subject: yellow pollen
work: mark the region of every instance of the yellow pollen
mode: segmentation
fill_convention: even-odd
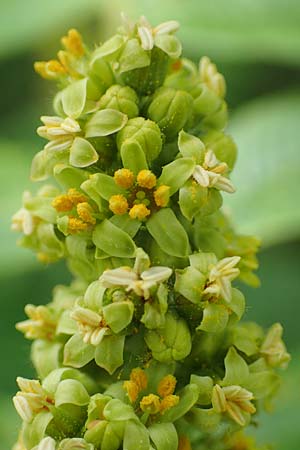
[[[79,218],[83,220],[85,222],[93,225],[96,223],[96,219],[93,216],[93,209],[90,204],[86,202],[82,202],[77,204],[77,211]]]
[[[150,394],[148,395],[143,397],[140,403],[140,406],[141,410],[150,414],[157,414],[160,410],[160,400],[158,396],[154,394]]]
[[[140,392],[141,391],[147,388],[148,380],[145,371],[140,368],[136,368],[132,370],[130,376],[130,380],[134,382],[139,388]]]
[[[189,438],[185,436],[180,436],[178,445],[178,449],[176,450],[192,450],[192,449]]]
[[[168,204],[170,196],[170,187],[165,185],[161,185],[158,189],[155,190],[154,194],[154,198],[156,205],[160,207],[164,207]]]
[[[113,195],[109,200],[109,208],[114,214],[118,215],[122,215],[126,213],[128,209],[128,203],[126,198],[122,195]]]
[[[46,79],[56,79],[60,77],[62,75],[66,74],[66,70],[60,62],[56,60],[50,60],[48,61],[39,61],[34,63],[34,70],[41,76]]]
[[[68,190],[68,197],[75,206],[80,203],[87,202],[87,200],[88,200],[86,196],[74,188],[72,188]]]
[[[76,78],[80,78],[80,74],[72,67],[72,55],[66,51],[60,50],[57,54],[59,61],[63,67],[67,74],[68,73],[71,77]]]
[[[84,222],[80,219],[73,216],[69,216],[68,226],[68,230],[70,234],[75,234],[82,231],[86,231],[88,228],[89,226],[90,225]]]
[[[52,205],[56,210],[58,212],[64,212],[69,211],[73,209],[73,204],[71,200],[68,195],[60,195],[53,199],[52,204]]]
[[[126,391],[131,403],[134,403],[137,399],[140,392],[139,387],[134,381],[128,380],[123,383],[123,387]]]
[[[118,170],[114,173],[114,179],[116,184],[121,187],[126,189],[131,188],[134,182],[134,176],[133,172],[128,169],[123,168]]]
[[[142,170],[138,173],[137,177],[137,181],[138,185],[144,188],[151,189],[156,186],[156,176],[149,170]]]
[[[68,32],[67,36],[62,37],[61,41],[67,50],[75,56],[77,57],[81,57],[85,53],[83,45],[82,38],[78,31],[75,29],[70,29]]]
[[[135,219],[142,220],[149,216],[151,212],[145,205],[141,203],[142,204],[137,204],[132,207],[129,212],[129,215],[131,219]]]
[[[172,375],[167,375],[159,382],[158,389],[157,391],[160,396],[164,398],[174,393],[177,381],[175,377]]]
[[[165,397],[161,400],[160,412],[162,413],[162,414],[169,409],[177,405],[179,401],[179,396],[175,395],[169,395]]]

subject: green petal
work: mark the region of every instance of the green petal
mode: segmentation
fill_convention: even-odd
[[[25,424],[22,431],[22,438],[24,445],[28,448],[32,449],[34,446],[39,444],[41,440],[45,437],[46,430],[49,424],[53,418],[53,415],[48,411],[42,411],[34,417],[33,421],[29,424]]]
[[[179,192],[179,205],[182,213],[187,219],[191,221],[197,214],[202,212],[202,208],[206,206],[208,199],[208,189],[199,185],[192,180],[188,180],[183,187],[182,186]]]
[[[114,333],[118,333],[128,326],[131,322],[133,317],[134,309],[134,304],[130,301],[126,301],[122,302],[118,302],[112,303],[108,305],[103,308],[103,312],[104,318],[107,324]]]
[[[213,387],[213,381],[211,377],[207,376],[200,376],[193,374],[192,374],[190,378],[190,382],[197,385],[199,390],[199,395],[197,403],[201,405],[207,405],[211,404],[211,399]]]
[[[91,65],[95,65],[94,64],[97,60],[102,58],[109,59],[114,56],[117,56],[117,54],[121,49],[124,44],[125,39],[123,36],[119,35],[115,35],[104,43],[104,44],[97,49],[94,53],[91,60]]]
[[[90,396],[84,386],[77,380],[67,379],[60,382],[55,393],[55,406],[59,406],[65,404],[73,404],[79,406],[83,406],[88,404],[90,400]]]
[[[100,344],[96,347],[95,358],[96,363],[98,366],[104,368],[111,376],[115,371],[115,370],[123,364],[123,352],[125,340],[125,336],[104,336]]]
[[[88,173],[81,169],[73,167],[68,165],[62,164],[57,164],[54,168],[54,177],[62,187],[67,189],[74,188],[78,189],[83,182],[88,178]]]
[[[139,143],[133,140],[132,141],[128,140],[123,143],[121,147],[120,153],[122,161],[124,167],[130,169],[136,175],[140,170],[147,169],[148,167],[146,156],[142,148]]]
[[[133,238],[137,233],[141,226],[141,222],[137,219],[131,219],[129,215],[128,214],[125,214],[121,215],[115,215],[110,218],[110,222],[120,228],[124,231],[129,234],[129,236]]]
[[[95,347],[90,344],[85,344],[82,339],[82,337],[79,333],[74,335],[66,342],[64,349],[64,364],[77,368],[81,368],[90,362],[94,358],[95,352]]]
[[[111,399],[105,406],[103,410],[103,416],[109,421],[126,421],[131,419],[136,420],[137,420],[137,416],[136,416],[132,407],[132,406],[128,405],[124,403],[118,399]]]
[[[117,110],[113,109],[104,109],[95,113],[92,117],[87,123],[85,127],[86,137],[96,137],[107,136],[117,132],[123,128],[127,122],[128,119],[126,115]]]
[[[75,119],[79,117],[83,111],[85,106],[86,101],[87,87],[87,78],[85,78],[80,80],[72,82],[62,93],[62,103],[63,109],[66,115]]]
[[[123,50],[121,56],[119,60],[119,72],[121,73],[148,66],[149,66],[150,62],[150,58],[149,53],[143,50],[138,40],[134,38],[127,41]]]
[[[162,173],[158,181],[160,185],[162,184],[170,187],[170,195],[172,195],[180,189],[184,184],[191,176],[194,170],[195,166],[195,162],[190,158],[180,158],[163,167]]]
[[[156,450],[164,450],[177,449],[178,445],[178,437],[177,432],[175,426],[171,423],[158,423],[151,425],[148,429],[151,439],[155,445]]]
[[[108,201],[112,197],[110,196],[121,194],[125,195],[126,191],[118,186],[115,182],[114,178],[108,175],[100,173],[95,173],[97,174],[93,174],[87,182],[85,182],[85,186],[86,186],[88,182],[104,199]]]
[[[92,145],[85,139],[78,137],[77,136],[74,140],[70,149],[70,164],[75,167],[86,167],[91,165],[98,161],[99,157],[98,153],[96,151]]]
[[[47,341],[40,339],[34,341],[31,348],[31,359],[39,377],[43,379],[53,370],[59,368],[61,363],[60,361],[60,357],[62,349],[62,343],[58,342]]]
[[[187,256],[190,252],[189,240],[186,232],[174,213],[170,208],[164,208],[152,215],[146,223],[146,226],[149,232],[163,251],[172,256],[183,257]]]
[[[221,419],[221,415],[215,412],[213,408],[208,409],[204,409],[193,407],[186,417],[187,421],[191,423],[194,426],[202,430],[207,433],[211,433],[215,431],[218,427],[220,423]]]
[[[134,242],[128,234],[116,226],[106,218],[103,222],[96,226],[93,232],[92,239],[95,245],[106,253],[111,256],[122,257],[134,257],[136,248]]]
[[[229,315],[227,310],[224,305],[213,304],[209,304],[204,310],[203,314],[203,318],[201,323],[197,330],[200,330],[208,332],[219,332],[223,331],[227,324]]]

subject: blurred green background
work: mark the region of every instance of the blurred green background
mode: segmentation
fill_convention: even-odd
[[[214,60],[227,80],[230,115],[230,130],[239,147],[239,157],[233,180],[238,189],[236,196],[225,198],[225,208],[231,212],[239,231],[254,233],[263,238],[263,247],[260,255],[262,288],[255,290],[244,288],[248,301],[246,319],[253,319],[266,326],[278,320],[285,326],[285,338],[294,359],[284,377],[284,384],[273,415],[260,418],[261,427],[255,432],[261,442],[277,443],[277,450],[300,450],[299,408],[300,404],[300,343],[299,339],[300,287],[300,0],[215,0],[211,1],[187,0],[42,0],[0,0],[0,80],[1,84],[0,143],[1,250],[0,277],[2,300],[0,304],[1,323],[0,336],[2,360],[0,374],[0,449],[8,450],[17,436],[18,421],[11,405],[11,395],[16,391],[15,380],[17,375],[32,376],[33,372],[29,359],[29,344],[14,330],[14,323],[23,318],[23,307],[27,302],[41,304],[50,300],[52,287],[58,283],[67,283],[70,278],[63,264],[42,268],[28,251],[15,247],[16,235],[10,232],[10,216],[20,207],[22,190],[30,188],[29,171],[31,158],[44,144],[35,134],[40,115],[51,114],[51,100],[54,87],[34,74],[32,67],[34,61],[52,58],[59,46],[59,39],[70,27],[77,27],[91,45],[110,35],[118,22],[120,10],[135,18],[144,13],[154,25],[169,19],[178,19],[181,24],[180,37],[183,43],[185,55],[196,61],[205,53]]]

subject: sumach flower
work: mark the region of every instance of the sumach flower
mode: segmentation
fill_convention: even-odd
[[[203,292],[203,294],[206,294],[219,297],[220,295],[226,302],[230,303],[232,294],[231,293],[231,281],[236,278],[239,274],[239,269],[235,267],[240,261],[240,257],[237,256],[233,257],[228,257],[221,260],[214,266],[210,270],[208,278],[208,282],[206,287]]]

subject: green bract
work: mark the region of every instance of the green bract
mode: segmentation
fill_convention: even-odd
[[[39,380],[17,379],[19,390],[13,400],[23,422],[16,450],[159,450],[236,449],[255,450],[254,444],[242,434],[260,409],[269,404],[280,383],[277,369],[286,367],[290,358],[282,339],[282,326],[277,322],[266,332],[254,323],[240,322],[246,308],[244,294],[233,285],[237,279],[253,286],[258,286],[256,253],[260,243],[255,237],[238,235],[222,210],[223,193],[232,194],[236,191],[229,177],[235,165],[237,149],[231,137],[224,132],[227,122],[224,78],[207,57],[202,57],[198,66],[181,56],[181,45],[175,34],[180,24],[171,20],[154,27],[142,16],[135,24],[124,16],[122,25],[116,34],[92,51],[83,42],[79,33],[72,28],[62,40],[64,49],[58,52],[58,60],[36,63],[35,70],[45,78],[57,81],[60,89],[54,97],[54,116],[42,116],[38,134],[48,141],[32,161],[31,178],[36,181],[52,178],[55,186],[45,185],[34,194],[24,192],[22,208],[13,216],[12,228],[22,233],[20,244],[33,250],[41,262],[50,263],[64,258],[73,277],[71,286],[56,286],[50,303],[41,306],[27,305],[24,311],[29,318],[17,324],[17,329],[32,341],[31,359]]]

